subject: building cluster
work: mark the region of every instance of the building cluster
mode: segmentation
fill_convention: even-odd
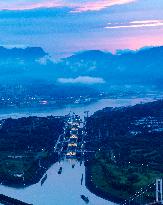
[[[140,119],[134,121],[132,124],[130,132],[133,136],[134,135],[140,134],[145,131],[146,132],[150,133],[153,132],[163,132],[163,117],[154,117],[148,116],[150,117],[144,117]]]

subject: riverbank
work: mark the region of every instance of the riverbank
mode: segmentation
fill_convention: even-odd
[[[138,171],[140,167],[119,167],[113,164],[109,166],[106,162],[100,167],[98,163],[92,162],[86,166],[86,177],[85,179],[88,190],[100,197],[107,200],[111,201],[115,203],[125,203],[125,201],[130,201],[135,194],[135,193],[139,191],[144,192],[143,199],[148,203],[154,200],[155,187],[154,184],[156,179],[160,177],[162,178],[163,176],[162,172],[158,172],[157,170],[142,169],[144,170]],[[147,189],[145,188],[149,186],[149,183],[152,189],[146,190]],[[106,169],[109,167],[111,169]]]
[[[85,205],[85,202],[82,200],[80,195],[84,195],[89,198],[90,204],[97,205],[114,205],[113,203],[103,199],[93,194],[86,188],[85,183],[81,184],[81,177],[85,178],[85,168],[84,164],[77,161],[71,160],[65,160],[54,164],[47,170],[46,175],[47,173],[47,179],[41,187],[41,180],[39,183],[23,188],[17,189],[0,185],[0,189],[2,194],[24,201],[30,204],[39,205],[54,205],[56,201],[58,205],[72,204],[70,205]],[[59,167],[62,167],[62,173],[58,174]],[[72,168],[72,164],[75,164],[74,168]]]
[[[122,202],[122,200],[119,196],[118,198],[118,194],[117,196],[113,196],[113,195],[107,192],[103,191],[96,185],[92,179],[92,177],[91,166],[87,164],[85,167],[85,185],[90,192],[98,196],[99,197],[112,202],[118,204]]]
[[[128,106],[132,106],[138,103],[142,103],[154,101],[155,100],[153,97],[149,98],[150,97],[145,97],[143,98],[119,98],[115,99],[115,98],[102,99],[95,102],[93,102],[89,104],[80,105],[78,104],[71,104],[61,108],[62,107],[56,108],[57,107],[43,108],[38,108],[36,107],[32,109],[33,108],[16,109],[12,109],[6,110],[0,109],[0,119],[4,119],[11,118],[16,119],[24,117],[35,116],[39,117],[56,116],[64,116],[70,113],[70,111],[74,112],[75,113],[83,118],[84,112],[88,110],[89,111],[89,115],[92,115],[93,113],[106,107],[115,107]]]
[[[58,156],[54,152],[54,147],[57,140],[59,136],[63,131],[64,119],[62,118],[49,117],[45,118],[33,117],[27,117],[29,118],[12,119],[8,119],[0,121],[1,126],[0,131],[0,183],[8,186],[15,187],[19,188],[29,186],[38,182],[42,177],[51,165],[58,161]]]
[[[83,166],[77,165],[72,169],[72,164],[69,166],[65,161],[60,164],[56,163],[49,170],[47,167],[47,178],[42,187],[41,182],[30,186],[24,187],[17,189],[11,187],[7,187],[1,186],[3,193],[8,193],[12,196],[16,195],[19,199],[19,193],[22,193],[22,197],[20,194],[20,199],[26,198],[28,202],[34,201],[34,204],[43,205],[48,201],[47,199],[51,200],[50,201],[49,205],[53,205],[56,198],[60,201],[60,204],[65,205],[66,201],[62,198],[63,194],[67,200],[71,200],[72,204],[80,204],[81,199],[80,195],[83,194],[90,199],[94,197],[96,199],[95,202],[99,199],[98,205],[108,204],[108,201],[103,200],[97,197],[98,195],[104,199],[110,200],[118,203],[122,201],[118,194],[114,195],[110,192],[109,193],[104,191],[98,186],[98,188],[96,183],[92,184],[91,178],[92,172],[90,168],[91,173],[87,174],[88,172],[86,163],[86,186],[89,190],[96,195],[91,194],[85,187],[85,186],[81,186],[81,179],[84,174],[85,177],[85,170]],[[115,161],[113,157],[115,155],[118,163],[124,162],[127,163],[131,160],[135,159],[139,160],[139,164],[142,164],[141,158],[144,163],[144,159],[142,156],[150,159],[152,153],[153,160],[157,160],[158,153],[161,157],[162,153],[162,150],[155,150],[158,152],[154,153],[151,150],[153,144],[159,142],[160,145],[163,144],[158,141],[159,137],[160,136],[156,136],[156,138],[147,138],[141,141],[139,145],[144,145],[148,144],[150,149],[145,152],[143,151],[147,146],[143,147],[142,152],[137,153],[138,158],[132,155],[132,154],[137,152],[132,152],[130,156],[128,152],[130,149],[131,145],[134,146],[133,141],[130,133],[128,140],[124,140],[123,136],[119,137],[119,133],[125,132],[123,131],[128,125],[125,127],[122,123],[120,127],[119,118],[119,115],[115,115],[116,116],[110,118],[115,120],[110,123],[105,116],[101,119],[103,115],[99,116],[97,112],[94,120],[91,116],[92,121],[88,130],[88,142],[85,147],[87,151],[88,150],[99,150],[100,147],[102,151],[103,150],[107,150],[112,146],[112,150],[115,149],[115,152],[111,152],[108,156],[108,162]],[[27,145],[26,149],[30,154],[32,148],[33,152],[37,149],[43,153],[48,150],[54,150],[54,145],[59,134],[63,130],[59,130],[55,135],[54,131],[58,128],[58,123],[52,124],[50,130],[47,127],[46,120],[51,120],[55,117],[51,117],[40,119],[31,117],[28,119],[35,119],[34,121],[32,120],[32,126],[35,125],[34,131],[26,127],[27,134],[22,138],[28,141],[23,142],[21,143]],[[115,123],[115,129],[111,131],[117,131],[117,133],[113,133],[115,137],[118,136],[118,138],[110,138],[110,133],[107,129],[111,123]],[[9,143],[5,143],[12,146],[5,149],[10,149],[11,153],[15,156],[19,156],[19,152],[13,153],[13,144]],[[39,199],[28,198],[31,193],[40,196],[39,202],[36,201]],[[122,109],[115,109],[115,114],[118,112],[127,113],[126,109],[121,108]],[[61,175],[58,175],[58,171],[61,166],[63,167],[63,171]],[[126,120],[124,117],[120,121],[128,123],[130,119]],[[20,129],[21,123],[19,128],[18,126],[18,131],[23,131],[20,136],[21,138],[24,131]],[[69,191],[73,197],[76,192],[75,198],[70,199]],[[105,109],[104,113],[108,114],[110,109]],[[124,104],[134,102],[132,101],[123,101]],[[32,146],[28,147],[29,142],[33,142]],[[98,173],[98,180],[100,180],[101,175]],[[78,190],[73,187],[75,182]],[[107,158],[103,155],[101,158],[103,160]],[[21,147],[22,148],[21,144],[18,144],[17,148]],[[119,151],[121,155],[122,158],[119,158]],[[37,182],[41,179],[40,174]],[[151,139],[156,140],[152,143]],[[129,157],[123,159],[123,156]],[[98,112],[102,114],[103,114],[103,111]],[[18,122],[22,122],[20,118]],[[101,200],[105,202],[101,204]],[[130,115],[133,116],[133,111]],[[159,145],[154,147],[159,148]],[[158,167],[163,167],[162,164]],[[137,114],[137,107],[135,110]],[[159,161],[159,166],[161,162],[163,161]],[[157,108],[156,110],[161,113]],[[42,119],[44,122],[42,125]],[[50,132],[48,135],[48,129]],[[135,151],[138,149],[135,147]],[[146,155],[142,155],[143,152]],[[74,203],[75,201],[80,203]],[[0,146],[3,145],[1,142]],[[108,102],[106,100],[106,105]],[[27,135],[30,133],[32,135]],[[132,141],[127,141],[130,139]],[[91,141],[93,143],[88,143]],[[41,161],[41,166],[43,165]],[[57,198],[58,194],[60,196]],[[92,203],[95,205],[97,203]],[[109,125],[106,124],[109,122]],[[14,135],[17,136],[17,133]],[[64,182],[67,180],[67,183]],[[41,197],[44,196],[44,199]],[[14,127],[15,130],[15,124]]]
[[[115,109],[105,109],[96,113],[87,120],[86,130],[87,132],[86,141],[88,140],[94,142],[93,144],[89,143],[86,144],[86,148],[95,151],[94,157],[88,161],[86,172],[86,184],[89,190],[101,197],[118,203],[133,199],[136,193],[144,192],[143,197],[144,201],[147,202],[154,201],[155,197],[155,189],[154,184],[157,178],[163,178],[163,157],[163,140],[162,136],[163,132],[163,119],[162,117],[163,101],[161,100],[145,104],[141,104],[131,107]],[[151,187],[149,191],[147,187]]]
[[[39,182],[47,171],[52,165],[58,161],[58,158],[57,154],[53,153],[51,153],[45,158],[40,159],[42,160],[37,160],[33,161],[32,165],[30,165],[30,169],[27,170],[23,175],[19,174],[15,175],[9,174],[7,171],[2,173],[2,170],[1,172],[0,179],[0,183],[5,186],[16,188],[21,189],[19,188],[24,188],[30,186]],[[38,165],[41,163],[41,166]],[[26,168],[25,166],[24,169]],[[29,164],[28,165],[29,167]]]

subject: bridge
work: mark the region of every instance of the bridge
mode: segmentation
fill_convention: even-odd
[[[154,205],[163,204],[163,188],[162,179],[160,178],[161,179],[156,179],[156,181],[152,183],[147,185],[146,187],[143,187],[139,190],[127,200],[123,201],[120,205]]]

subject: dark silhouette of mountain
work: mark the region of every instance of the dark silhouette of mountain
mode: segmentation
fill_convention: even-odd
[[[109,84],[120,84],[122,85],[128,83],[128,84],[155,85],[161,88],[163,88],[162,82],[163,78],[163,46],[159,46],[161,47],[157,47],[142,49],[135,51],[125,50],[114,54],[97,50],[92,50],[80,52],[73,55],[69,57],[62,59],[59,63],[54,63],[43,49],[38,47],[19,48],[8,49],[0,46],[0,82],[10,83],[16,81],[21,81],[21,82],[33,80],[33,81],[38,80],[50,81],[54,83],[57,82],[58,78],[76,78],[80,76],[85,76],[102,78],[106,82],[101,86],[105,87]]]
[[[22,49],[24,48],[16,48],[8,49],[1,46],[0,49],[0,82],[7,83],[11,83],[16,81],[23,81],[21,82],[31,79],[35,80],[36,79],[42,79],[47,80],[50,75],[51,77],[51,68],[53,65],[53,63],[47,60],[46,62],[46,58],[48,58],[48,55],[42,48],[38,47],[29,47]]]
[[[158,80],[163,79],[163,46],[157,47],[142,49],[134,52],[132,51],[121,52],[120,54],[116,54],[114,55],[110,53],[95,50],[87,51],[80,53],[78,53],[68,58],[63,59],[63,60],[59,65],[64,71],[67,76],[73,75],[74,76],[81,75],[96,76],[104,78],[104,80],[111,83],[115,82],[120,83],[143,83],[147,84],[152,83],[156,84]]]
[[[28,47],[23,49],[21,48],[16,48],[8,49],[4,47],[0,46],[0,58],[1,60],[5,58],[6,59],[13,58],[26,59],[30,60],[28,59],[36,59],[44,57],[44,56],[48,54],[41,48],[39,47]]]
[[[35,95],[42,96],[63,97],[67,97],[84,95],[95,96],[99,93],[94,88],[84,85],[77,85],[61,84],[56,80],[60,77],[65,77],[63,72],[58,65],[51,61],[49,56],[43,49],[38,47],[18,48],[8,49],[0,46],[0,85],[13,85],[13,87],[18,84],[22,84],[27,93],[31,93]]]

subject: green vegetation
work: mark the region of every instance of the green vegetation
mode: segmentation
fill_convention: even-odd
[[[53,151],[54,146],[57,140],[59,135],[62,131],[63,123],[63,119],[57,119],[54,117],[41,118],[35,117],[28,117],[30,118],[10,119],[0,121],[1,126],[0,131],[0,181],[4,184],[12,186],[26,186],[37,182],[42,176],[46,170],[51,164],[57,160]]]
[[[117,196],[122,200],[130,199],[128,198],[134,194],[134,193],[142,188],[146,188],[148,184],[150,184],[154,183],[156,178],[161,177],[163,177],[163,173],[159,172],[160,171],[153,170],[147,167],[136,166],[135,164],[131,164],[124,166],[120,166],[115,163],[112,162],[107,158],[104,159],[103,155],[107,153],[102,154],[98,153],[98,158],[97,156],[90,162],[89,167],[91,174],[91,179],[93,183],[94,187],[95,186],[102,191],[108,194],[108,196],[117,197]],[[153,197],[153,190],[154,192],[153,188],[150,192],[150,189],[146,194],[146,198],[149,199],[149,197]]]
[[[98,112],[87,120],[87,125],[88,139],[93,141],[93,143],[86,143],[87,148],[95,151],[96,155],[89,160],[87,170],[88,177],[87,178],[87,184],[88,188],[94,191],[98,194],[107,198],[119,199],[121,201],[128,199],[141,189],[145,190],[148,185],[154,183],[157,178],[163,177],[163,127],[163,100],[151,103],[138,105],[133,107],[114,109],[109,108]],[[153,198],[155,191],[153,186],[151,189],[146,191],[145,200],[147,201]]]

